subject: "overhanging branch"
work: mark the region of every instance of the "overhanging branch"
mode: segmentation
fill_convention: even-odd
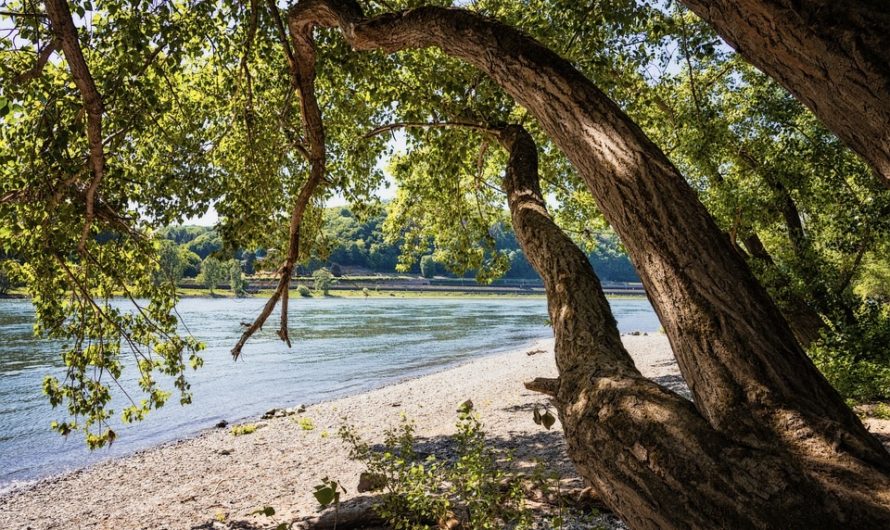
[[[102,118],[104,111],[102,99],[84,57],[74,22],[66,0],[45,0],[45,6],[55,39],[59,43],[67,62],[76,87],[80,93],[86,115],[90,165],[92,170],[92,177],[88,185],[86,195],[86,216],[79,246],[80,252],[84,251],[92,222],[95,216],[95,197],[105,173],[105,158],[102,134]]]

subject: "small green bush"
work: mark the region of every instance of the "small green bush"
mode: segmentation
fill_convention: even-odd
[[[297,286],[297,290],[300,296],[308,298],[308,297],[312,297],[312,293],[310,289],[306,286],[301,284]]]
[[[232,427],[231,432],[232,435],[237,436],[245,435],[254,433],[258,429],[257,425],[253,424],[243,424]]]
[[[347,426],[341,427],[339,434],[349,449],[351,458],[363,462],[371,475],[384,478],[384,492],[374,510],[395,529],[425,528],[457,518],[462,527],[484,530],[506,528],[529,528],[531,524],[531,513],[525,505],[521,475],[503,470],[498,461],[510,462],[510,455],[489,447],[477,416],[469,411],[459,414],[455,439],[457,447],[455,459],[444,462],[431,455],[422,460],[415,449],[414,425],[403,416],[400,426],[385,433],[382,451],[374,449],[357,434],[354,428]]]
[[[871,415],[876,418],[886,420],[890,420],[890,405],[883,403],[878,403],[872,408]]]

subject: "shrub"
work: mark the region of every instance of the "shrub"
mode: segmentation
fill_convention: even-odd
[[[331,272],[324,268],[315,271],[312,275],[315,283],[315,290],[322,292],[326,297],[330,289],[334,282],[333,275]]]
[[[432,278],[436,271],[436,264],[432,255],[423,255],[420,260],[420,267],[421,275],[425,278]]]
[[[6,295],[12,287],[12,281],[5,265],[5,263],[0,262],[0,295]]]
[[[246,282],[244,281],[240,261],[232,259],[229,263],[229,276],[230,288],[237,298],[246,295]]]
[[[217,286],[225,280],[228,273],[222,262],[212,256],[207,258],[202,262],[201,271],[197,280],[208,288],[212,295]]]
[[[476,529],[528,528],[532,516],[524,503],[521,476],[499,468],[498,460],[510,461],[510,455],[487,446],[481,422],[470,410],[459,414],[455,438],[457,456],[449,461],[441,461],[431,455],[422,460],[415,448],[414,425],[403,416],[400,426],[385,433],[382,450],[375,450],[357,434],[354,428],[347,426],[341,427],[339,435],[349,448],[350,457],[365,463],[370,476],[379,477],[385,491],[374,510],[394,528],[424,528],[434,524],[460,523],[460,527]]]
[[[242,424],[234,426],[231,430],[231,434],[235,436],[239,436],[253,433],[258,429],[257,425],[253,424]]]
[[[306,286],[301,284],[297,286],[297,290],[300,296],[303,297],[312,297],[312,293],[310,289]]]
[[[846,398],[859,402],[880,400],[890,398],[890,350],[887,346],[890,342],[890,306],[884,305],[875,300],[866,300],[856,310],[855,324],[844,327],[838,326],[823,333],[823,337],[812,345],[808,351],[814,362],[834,387]]]

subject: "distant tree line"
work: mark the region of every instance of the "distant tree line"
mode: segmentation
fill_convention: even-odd
[[[324,215],[323,240],[329,244],[299,269],[297,273],[307,275],[326,266],[337,276],[345,267],[383,274],[396,274],[401,242],[388,242],[383,231],[384,214],[375,215],[366,220],[360,220],[346,207],[327,208]],[[211,289],[220,284],[228,283],[231,266],[225,266],[224,261],[233,260],[244,274],[253,275],[268,253],[266,248],[248,250],[240,249],[226,254],[221,236],[214,228],[199,226],[171,226],[158,231],[162,273],[178,281],[184,278],[193,278]],[[599,244],[588,256],[596,272],[603,281],[626,282],[640,281],[635,270],[614,236],[604,235],[599,240]],[[507,225],[496,225],[491,231],[496,243],[496,249],[506,255],[511,263],[504,277],[514,279],[535,279],[539,277],[524,255],[511,228]],[[422,257],[409,272],[427,277],[454,275],[442,264],[437,262],[432,253]]]

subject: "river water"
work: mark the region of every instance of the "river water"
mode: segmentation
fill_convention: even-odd
[[[64,439],[49,429],[50,421],[64,418],[62,410],[53,410],[40,389],[44,375],[52,374],[62,378],[64,371],[58,344],[33,337],[34,313],[28,300],[0,300],[0,491],[17,482],[77,468],[102,459],[122,455],[196,433],[224,419],[230,422],[259,414],[273,407],[313,403],[367,390],[484,355],[521,347],[534,339],[551,337],[544,299],[435,299],[335,298],[290,300],[291,350],[275,336],[277,315],[270,316],[270,323],[245,346],[242,359],[234,363],[229,352],[241,332],[240,322],[252,320],[266,301],[259,298],[237,299],[188,298],[181,301],[177,310],[193,335],[206,343],[203,368],[189,373],[194,403],[181,407],[175,395],[163,409],[151,412],[144,422],[124,426],[116,416],[111,426],[119,436],[111,448],[90,452],[78,433]],[[645,299],[611,299],[612,308],[621,331],[655,331],[660,326],[653,310]],[[124,370],[123,387],[135,388],[134,369]],[[112,406],[118,412],[125,403],[116,396]]]

